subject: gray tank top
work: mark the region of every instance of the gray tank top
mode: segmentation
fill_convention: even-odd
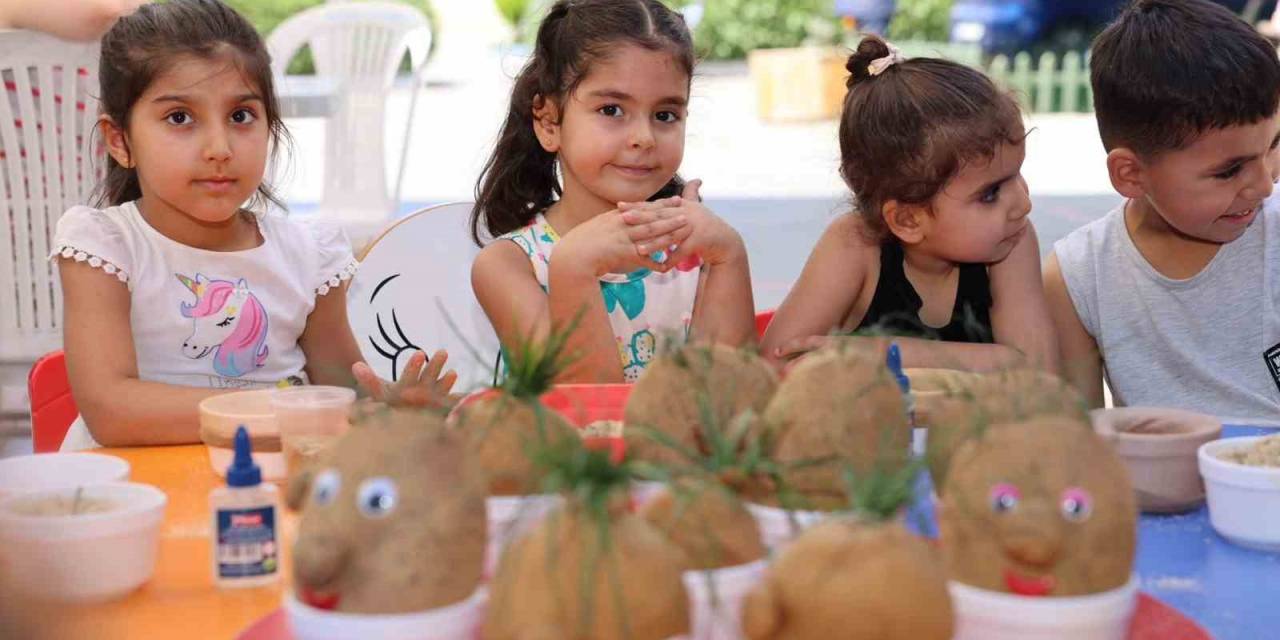
[[[1280,194],[1267,201],[1261,214],[1239,239],[1223,246],[1203,271],[1186,280],[1173,280],[1158,273],[1140,254],[1125,228],[1123,206],[1058,241],[1054,247],[1069,294],[1084,328],[1095,339],[1104,360],[1105,374],[1117,405],[1175,407],[1218,416],[1227,422],[1280,425],[1280,198]]]

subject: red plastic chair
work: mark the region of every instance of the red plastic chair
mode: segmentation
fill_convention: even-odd
[[[60,350],[46,354],[34,363],[28,375],[28,391],[31,405],[33,448],[36,453],[53,452],[58,451],[70,427],[79,413],[72,395],[67,372],[64,352]]]
[[[755,317],[755,321],[758,339],[762,339],[766,330],[774,317],[776,310],[772,309],[770,310],[758,312]]]

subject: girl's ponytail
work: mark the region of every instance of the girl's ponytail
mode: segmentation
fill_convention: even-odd
[[[477,184],[476,199],[470,222],[472,236],[477,244],[483,244],[484,234],[495,237],[525,226],[535,213],[551,205],[561,191],[556,175],[556,156],[542,147],[532,127],[533,105],[539,89],[535,67],[540,64],[535,60],[531,62],[516,80],[507,114],[493,152],[485,164]]]

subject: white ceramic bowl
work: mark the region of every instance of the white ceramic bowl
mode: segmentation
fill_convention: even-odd
[[[1138,580],[1136,574],[1123,587],[1099,594],[1064,597],[1031,597],[983,590],[953,581],[948,584],[956,616],[955,640],[1125,640],[1137,605]]]
[[[149,485],[127,482],[112,482],[82,487],[81,500],[101,500],[115,503],[117,507],[105,512],[50,516],[25,515],[14,512],[14,505],[47,496],[73,500],[77,489],[69,488],[14,495],[0,500],[0,560],[14,588],[36,598],[70,601],[106,600],[126,595],[147,581],[154,571],[159,535],[167,499],[164,493]]]
[[[803,531],[824,519],[829,514],[818,511],[789,511],[781,508],[746,502],[746,507],[756,520],[760,530],[762,541],[768,549],[776,551],[799,535]]]
[[[741,613],[743,601],[747,594],[763,577],[768,565],[766,559],[751,563],[709,571],[688,571],[683,574],[683,581],[690,600],[692,637],[701,640],[740,640],[743,636],[741,628]]]
[[[531,495],[527,496],[494,496],[486,499],[488,534],[485,563],[485,576],[494,575],[502,553],[508,544],[538,524],[548,513],[557,508],[564,502],[559,495]]]
[[[335,612],[317,609],[300,602],[291,592],[286,596],[284,605],[294,640],[348,640],[358,638],[376,638],[380,640],[454,640],[474,638],[482,621],[487,595],[482,587],[468,598],[458,603],[420,613],[371,615]]]
[[[1226,539],[1240,546],[1270,551],[1280,551],[1280,467],[1259,467],[1242,465],[1218,458],[1216,454],[1229,450],[1247,448],[1263,438],[1263,436],[1219,439],[1202,445],[1197,452],[1200,472],[1205,482],[1210,521],[1214,529]]]
[[[0,499],[13,493],[57,489],[117,481],[127,481],[130,473],[130,464],[121,458],[102,454],[101,453],[45,453],[0,459]]]

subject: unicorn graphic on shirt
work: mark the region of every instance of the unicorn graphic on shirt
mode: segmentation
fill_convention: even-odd
[[[182,351],[187,358],[199,359],[213,352],[213,368],[220,376],[239,377],[264,365],[268,352],[266,341],[268,330],[268,319],[264,307],[250,291],[246,280],[240,279],[234,283],[228,280],[211,280],[198,273],[194,280],[180,274],[175,274],[179,281],[197,297],[194,304],[181,303],[180,308],[183,317],[193,319],[193,333],[183,342]]]

